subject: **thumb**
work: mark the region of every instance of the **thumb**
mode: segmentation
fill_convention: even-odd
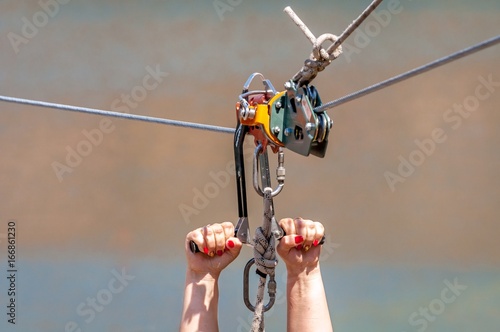
[[[277,251],[281,254],[279,255],[288,253],[291,249],[301,245],[304,241],[303,237],[299,235],[286,235],[281,238],[277,247]]]
[[[243,245],[243,243],[236,237],[231,237],[226,240],[226,248],[229,253],[235,257],[237,257],[238,256]]]

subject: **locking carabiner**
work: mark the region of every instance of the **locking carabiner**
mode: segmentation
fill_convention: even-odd
[[[263,190],[261,188],[259,184],[259,168],[261,171],[261,182],[263,179],[264,173],[269,172],[269,164],[268,160],[267,151],[264,150],[263,146],[260,142],[254,150],[253,163],[253,185],[256,192],[262,197],[264,196]],[[284,157],[284,153],[282,148],[279,148],[278,153],[278,165],[276,171],[278,186],[272,191],[271,196],[274,197],[278,195],[281,191],[284,185],[285,178]],[[259,158],[261,160],[259,163]]]
[[[244,269],[243,288],[243,294],[244,302],[246,306],[250,311],[255,312],[255,306],[250,302],[249,295],[249,274],[251,266],[256,263],[254,258],[253,258],[247,262]],[[273,275],[269,275],[269,279],[267,287],[268,288],[269,302],[263,306],[264,313],[271,309],[275,302],[277,285],[275,279]]]

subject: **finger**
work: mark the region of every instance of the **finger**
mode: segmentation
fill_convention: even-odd
[[[302,250],[302,244],[304,241],[304,237],[303,239],[302,235],[293,234],[291,235],[286,235],[282,237],[278,244],[277,249],[279,254],[281,255],[286,254],[291,250],[296,248],[300,250],[301,248]]]
[[[303,220],[305,233],[303,245],[303,249],[307,252],[313,245],[315,239],[316,233],[316,226],[314,222],[310,220]]]
[[[224,252],[225,246],[226,241],[225,234],[223,227],[219,224],[214,224],[210,226],[214,234],[215,243],[215,247],[214,251],[218,256],[222,256],[223,252]]]
[[[301,250],[305,244],[306,243],[304,243],[307,238],[307,233],[308,229],[307,225],[309,221],[307,220],[303,220],[303,219],[299,217],[294,219],[295,229],[296,229],[296,233],[298,236],[302,236],[303,240],[300,244],[297,245],[297,249]]]
[[[221,225],[224,231],[225,237],[226,240],[232,237],[234,237],[234,227],[233,223],[229,222],[222,222]]]
[[[232,250],[237,256],[242,246],[242,245],[241,241],[236,237],[234,235],[234,227],[233,223],[229,222],[224,222],[220,225],[223,227],[225,235],[225,250]]]
[[[322,243],[323,240],[324,242],[324,236],[325,230],[323,225],[319,222],[314,222],[315,230],[316,233],[313,242],[313,246],[317,246]]]
[[[280,220],[279,224],[285,233],[285,234],[290,235],[296,234],[295,222],[294,221],[292,218],[285,218]]]
[[[216,242],[214,233],[210,225],[209,225],[202,227],[202,233],[205,241],[205,245],[203,248],[203,252],[211,257],[215,255]]]
[[[237,257],[238,256],[243,245],[243,244],[238,238],[233,236],[233,237],[228,238],[226,241],[226,253],[227,253],[233,257],[233,259]]]
[[[205,245],[204,238],[201,232],[201,229],[197,229],[187,234],[186,239],[186,250],[190,250],[191,252],[196,253],[191,247],[191,243],[192,243],[198,248],[204,249]]]

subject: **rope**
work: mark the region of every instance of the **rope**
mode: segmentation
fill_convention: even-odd
[[[331,54],[352,34],[370,14],[383,0],[374,0],[345,30],[332,45],[328,48],[327,53]]]
[[[340,98],[324,104],[314,109],[315,112],[321,112],[359,98],[366,95],[382,89],[395,84],[433,69],[444,65],[477,52],[484,49],[500,43],[500,35],[451,54],[424,65],[411,70],[388,79],[352,93]]]
[[[254,254],[255,264],[257,268],[257,273],[260,277],[259,282],[251,332],[264,332],[264,294],[266,277],[269,276],[269,282],[268,287],[269,293],[274,292],[276,288],[275,279],[275,268],[277,264],[276,255],[276,247],[275,238],[271,231],[272,225],[275,221],[274,213],[272,207],[272,188],[266,187],[264,190],[264,209],[263,222],[262,226],[256,229],[254,241]]]
[[[342,53],[341,45],[359,26],[368,16],[383,0],[374,0],[343,32],[339,37],[332,34],[323,34],[316,38],[306,25],[294,12],[290,7],[286,7],[284,10],[307,37],[313,45],[313,50],[308,59],[305,60],[304,65],[299,72],[296,73],[292,79],[296,83],[300,86],[307,85],[316,77],[318,73],[322,71],[335,59]],[[332,43],[328,49],[326,50],[322,48],[322,44],[329,39]]]
[[[0,96],[0,101],[8,102],[33,106],[43,107],[67,111],[71,111],[104,116],[111,117],[155,123],[172,126],[183,127],[202,130],[224,133],[234,134],[235,129],[225,127],[188,122],[154,117],[123,113],[97,109],[82,107],[33,100],[4,96]]]

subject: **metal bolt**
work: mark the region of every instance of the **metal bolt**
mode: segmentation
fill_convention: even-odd
[[[315,128],[315,125],[312,123],[306,123],[305,127],[306,131],[309,131]]]
[[[284,135],[287,136],[291,135],[293,133],[293,129],[291,128],[286,128],[284,132]]]
[[[277,126],[272,129],[272,130],[275,135],[278,135],[280,132],[281,131],[280,127]]]
[[[292,86],[291,82],[287,81],[289,82],[285,82],[284,86],[286,90],[287,89],[288,90],[292,88]]]
[[[301,103],[302,98],[300,97],[302,96],[296,96],[295,100],[296,100],[297,103]]]
[[[281,102],[277,101],[279,102],[276,102],[275,107],[276,109],[280,109],[282,106]]]

